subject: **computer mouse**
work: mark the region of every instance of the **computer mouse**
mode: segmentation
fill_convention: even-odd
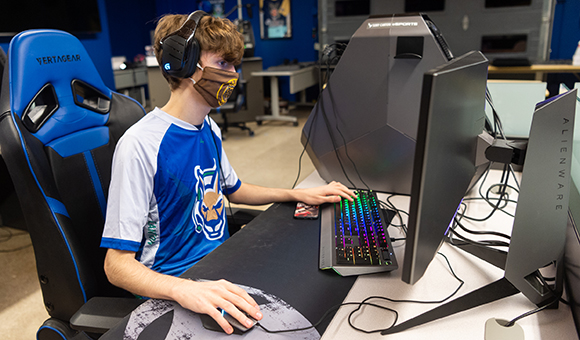
[[[234,334],[242,334],[250,330],[255,326],[258,321],[253,318],[246,313],[242,311],[252,322],[252,326],[248,328],[244,325],[243,325],[236,319],[229,314],[224,312],[223,316],[232,326],[234,330]]]
[[[258,321],[253,318],[246,313],[242,311],[253,323],[252,327],[247,327],[243,325],[236,319],[229,314],[222,310],[222,314],[224,317],[233,328],[233,334],[241,335],[254,328],[253,327]],[[206,314],[200,314],[200,318],[202,322],[203,328],[213,331],[225,333],[221,326],[216,322],[213,318]]]
[[[506,320],[492,318],[486,321],[485,327],[484,340],[524,340],[524,333],[522,327],[517,323],[511,326],[504,326],[509,322]]]

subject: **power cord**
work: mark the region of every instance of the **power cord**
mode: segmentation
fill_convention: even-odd
[[[569,306],[569,302],[565,300],[559,295],[554,292],[550,285],[548,285],[544,277],[541,274],[537,276],[542,283],[548,290],[552,296],[553,300],[544,305],[529,311],[518,316],[514,318],[505,324],[505,327],[510,327],[514,325],[517,321],[529,316],[537,313],[553,305],[559,301]]]

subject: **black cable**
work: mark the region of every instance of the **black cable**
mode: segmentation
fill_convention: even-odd
[[[315,120],[317,117],[317,110],[312,118],[310,127],[308,133],[306,137],[307,138],[300,156],[299,159],[298,169],[298,173],[296,178],[291,188],[294,189],[299,179],[301,172],[301,164],[302,158],[310,141],[310,137],[312,134],[312,129],[315,124]],[[320,108],[323,113],[323,117],[328,130],[331,141],[335,150],[337,149],[334,137],[332,134],[328,125],[329,125],[324,106],[322,104],[322,95],[321,97],[322,88],[320,88],[319,94]],[[336,43],[338,44],[332,44],[326,47],[323,51],[323,55],[319,61],[319,69],[322,70],[322,61],[325,55],[328,57],[333,51],[333,47],[345,45],[347,44]],[[348,176],[337,153],[335,153],[337,157],[339,163],[348,181],[349,181],[353,188],[356,188]],[[324,83],[328,80],[329,75],[330,71],[330,58],[326,58],[327,62],[327,70],[326,74],[327,78]],[[319,72],[319,84],[321,79],[321,72]]]
[[[445,241],[454,246],[461,246],[467,244],[469,244],[485,248],[492,247],[509,247],[509,243],[507,242],[496,240],[472,240],[462,235],[457,232],[457,227],[468,233],[475,235],[486,235],[502,237],[510,241],[511,237],[505,234],[493,231],[475,231],[467,228],[461,223],[462,215],[464,213],[458,213],[454,219],[452,226],[446,236]],[[463,242],[457,241],[452,237],[455,236],[454,235]],[[462,202],[461,206],[467,209],[466,204]]]
[[[4,230],[9,235],[1,236],[0,237],[0,242],[5,242],[10,240],[14,236],[15,236],[11,230],[4,226],[0,226],[0,230]]]
[[[298,172],[295,180],[291,188],[292,189],[294,189],[297,184],[300,177],[301,171],[301,164],[302,158],[306,150],[306,149],[310,142],[310,138],[314,124],[314,118],[313,120],[309,128],[309,129],[308,133],[306,137],[306,141],[303,147],[303,149],[299,157],[298,164]]]
[[[363,179],[357,167],[355,162],[353,161],[348,152],[346,140],[344,136],[338,127],[338,119],[337,122],[335,126],[336,129],[339,133],[343,141],[343,142],[345,153],[347,157],[353,166],[357,175],[357,176],[362,183],[367,189],[369,191],[371,191],[370,187],[369,187]],[[335,119],[337,118],[335,115]]]
[[[477,218],[466,215],[465,212],[458,214],[461,217],[471,221],[482,222],[487,220],[498,210],[499,210],[511,217],[515,216],[503,209],[507,207],[508,203],[517,203],[517,201],[509,198],[509,194],[505,191],[507,187],[519,193],[519,189],[513,187],[507,184],[509,180],[510,173],[512,173],[515,180],[515,175],[511,166],[507,167],[504,166],[504,171],[502,174],[502,183],[496,184],[489,186],[484,196],[482,192],[483,186],[491,169],[491,162],[485,171],[484,175],[480,183],[478,190],[480,197],[466,197],[463,201],[485,200],[493,209],[486,217],[481,218]],[[490,193],[497,187],[500,187],[500,196],[496,198],[490,197]],[[516,180],[516,184],[518,184]]]
[[[352,323],[352,318],[356,312],[360,311],[363,306],[370,306],[389,311],[393,312],[395,316],[393,321],[391,325],[387,329],[393,328],[398,320],[398,312],[391,308],[371,303],[367,302],[370,300],[373,299],[382,299],[382,297],[376,296],[371,296],[362,301],[358,306],[358,307],[349,313],[348,320],[349,326],[355,330],[368,334],[377,333],[382,331],[385,329],[366,330],[355,326],[353,322]]]
[[[486,217],[482,218],[476,218],[465,216],[463,217],[472,221],[481,222],[488,220],[497,210],[499,210],[511,216],[513,216],[501,209],[500,210],[500,205],[505,195],[509,200],[509,196],[506,192],[507,181],[509,180],[509,175],[507,174],[508,166],[504,164],[504,170],[502,174],[502,179],[500,185],[493,185],[500,187],[499,198],[493,200],[498,200],[494,204],[489,196],[490,189],[488,189],[485,196],[482,192],[483,185],[491,168],[491,162],[485,172],[484,176],[480,184],[478,191],[481,197],[493,208],[491,212]]]
[[[448,243],[454,246],[458,246],[468,244],[484,248],[495,247],[509,247],[509,243],[503,241],[487,240],[475,241],[467,238],[459,234],[454,230],[450,230],[450,233],[446,239]],[[453,239],[451,234],[453,234],[463,242],[458,242]]]
[[[408,215],[408,213],[400,209],[399,209],[393,204],[388,199],[394,195],[392,195],[387,198],[388,203],[379,200],[380,206],[391,210],[395,212],[395,216],[399,219],[400,224],[393,224],[394,216],[389,225],[390,226],[391,226],[402,229],[404,234],[406,235],[407,231],[407,227],[402,217],[401,213]]]
[[[320,107],[325,124],[327,128],[331,142],[335,151],[334,154],[336,157],[342,171],[348,181],[351,185],[351,188],[356,189],[356,187],[349,177],[338,154],[338,148],[331,128],[330,123],[326,114],[326,110],[324,107],[324,105],[320,105]],[[321,104],[324,97],[322,95],[320,99]]]
[[[322,76],[322,72],[319,72],[319,92],[322,92],[324,86],[328,81],[332,72],[331,67],[332,63],[336,60],[340,60],[342,53],[346,48],[347,45],[343,43],[336,43],[329,45],[322,51],[322,55],[319,61],[319,67],[322,71],[322,65],[324,58],[326,61],[326,69],[325,78],[323,82]],[[335,57],[331,58],[330,55],[335,51]]]
[[[560,301],[564,302],[565,304],[569,303],[563,299],[559,294],[556,294],[550,285],[546,281],[544,277],[538,272],[538,277],[544,287],[546,287],[550,294],[552,295],[553,299],[551,302],[549,302],[542,306],[522,314],[516,317],[505,324],[505,327],[510,327],[514,325],[516,321],[520,320],[526,317],[537,313],[547,308]]]
[[[510,327],[514,325],[516,321],[517,321],[526,317],[532,315],[541,311],[547,308],[553,304],[559,301],[559,299],[555,299],[555,300],[543,306],[527,312],[511,320],[504,325],[504,327]]]
[[[464,231],[471,234],[476,235],[488,235],[501,237],[506,239],[511,240],[511,236],[508,235],[503,233],[492,231],[476,231],[466,228],[461,222],[456,219],[455,223],[458,226]]]
[[[379,332],[386,331],[394,327],[396,324],[398,313],[393,310],[396,315],[395,319],[392,325],[385,329],[373,330],[365,330],[354,326],[351,321],[352,316],[361,308],[363,302],[368,304],[367,300],[374,299],[378,299],[387,301],[395,303],[407,303],[430,304],[438,304],[443,303],[447,301],[455,295],[461,289],[465,282],[457,276],[452,267],[448,259],[443,253],[437,252],[437,254],[441,255],[445,260],[452,274],[456,280],[460,282],[460,283],[453,293],[442,299],[437,301],[431,301],[409,300],[403,299],[405,300],[392,299],[384,297],[376,296],[370,297],[364,300],[358,308],[352,311],[349,315],[349,325],[354,329],[366,333],[374,333]],[[380,306],[380,308],[388,309],[388,308]]]
[[[343,142],[345,153],[347,157],[350,161],[353,166],[356,173],[358,177],[362,183],[370,192],[370,188],[362,178],[355,163],[350,156],[348,152],[346,140],[344,136],[340,130],[338,126],[338,122],[339,120],[336,114],[336,110],[333,110],[334,114],[335,122],[335,129],[337,130],[341,137]],[[333,95],[329,87],[328,92],[333,107],[336,107],[336,103],[335,103]],[[338,156],[338,150],[335,149],[337,154]],[[345,175],[346,177],[346,172]]]
[[[465,282],[457,276],[452,267],[448,259],[443,253],[436,252],[444,258],[454,278],[460,283],[453,293],[442,299],[437,301],[405,300],[407,299],[401,300],[378,296],[370,296],[360,302],[348,302],[339,304],[328,309],[316,323],[310,326],[301,328],[284,330],[269,330],[259,323],[255,324],[268,333],[282,333],[302,331],[317,327],[319,325],[334,311],[339,309],[340,307],[350,305],[355,305],[358,307],[350,312],[348,318],[349,325],[355,330],[366,333],[375,333],[390,329],[395,326],[398,319],[398,312],[394,309],[368,302],[370,299],[377,299],[394,303],[407,303],[430,304],[437,304],[444,303],[455,295],[461,289]],[[370,306],[390,311],[395,314],[395,318],[391,326],[385,329],[369,330],[371,331],[356,327],[352,322],[352,318],[363,306]]]
[[[4,230],[7,234],[7,235],[0,236],[0,243],[9,241],[15,237],[19,236],[28,235],[28,234],[29,233],[25,232],[14,233],[9,227],[5,226],[0,226],[0,230]],[[29,244],[22,246],[10,249],[0,249],[0,253],[9,253],[18,251],[29,247],[33,245],[30,242]]]
[[[0,249],[0,253],[8,253],[15,252],[20,250],[25,249],[32,246],[32,245],[30,242],[29,244],[19,247],[11,249]]]
[[[486,91],[485,96],[490,106],[494,120],[494,137],[497,138],[499,133],[499,138],[506,139],[501,121],[493,103],[492,97],[488,87],[486,87]]]
[[[226,179],[221,162],[221,153],[217,145],[217,141],[216,141],[212,126],[212,119],[208,117],[210,131],[218,159],[218,166],[223,179],[223,185],[226,190],[222,189],[222,194],[226,197],[228,204],[228,208],[230,212],[230,215],[234,224],[238,226],[238,224],[233,213],[233,210],[231,205],[231,201],[228,194],[226,193],[228,188],[227,187]],[[223,150],[223,140],[222,142],[222,152]],[[227,224],[227,215],[226,218],[226,226]],[[218,177],[218,184],[220,184]]]
[[[306,150],[306,148],[309,142],[310,136],[310,132],[309,130],[309,134],[307,138],[306,143],[304,146],[302,151],[299,157],[298,164],[298,170],[296,178],[292,186],[291,185],[291,189],[294,189],[296,186],[300,177],[301,173],[301,166],[302,158]],[[311,125],[311,128],[311,131],[312,127]]]
[[[509,170],[512,175],[513,179],[516,184],[517,188],[518,193],[519,192],[520,186],[519,182],[515,174],[515,170],[513,168],[512,164],[509,165]]]
[[[332,144],[335,151],[334,153],[336,157],[341,169],[347,180],[351,185],[353,189],[357,188],[352,181],[348,175],[343,164],[339,154],[336,139],[332,131],[330,122],[323,104],[324,96],[321,95],[319,101],[319,106],[322,113],[325,124]],[[335,128],[342,138],[346,156],[350,161],[353,165],[356,173],[361,181],[367,188],[370,192],[369,186],[362,179],[354,162],[348,153],[346,142],[344,136],[338,127],[338,120],[336,114],[336,110],[333,110],[336,123]],[[323,54],[328,56],[332,53],[332,45],[340,46],[347,46],[344,44],[333,44],[328,47],[324,50]],[[335,108],[336,106],[333,95],[328,87],[327,92],[330,98],[332,107]],[[328,71],[330,68],[330,63],[327,58],[327,63]]]

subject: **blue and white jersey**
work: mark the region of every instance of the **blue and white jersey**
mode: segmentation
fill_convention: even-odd
[[[199,129],[156,108],[126,131],[117,145],[113,160],[112,175],[108,198],[106,218],[101,247],[137,252],[137,259],[146,266],[160,273],[178,276],[222,243],[229,237],[224,199],[222,188],[230,195],[242,185],[222,149],[221,133],[215,122],[208,117]]]

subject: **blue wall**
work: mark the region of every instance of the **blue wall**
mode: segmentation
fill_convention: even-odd
[[[151,44],[151,37],[150,32],[155,29],[157,14],[155,7],[155,0],[105,0],[107,9],[107,13],[110,36],[111,49],[113,56],[125,56],[129,62],[133,61],[136,56],[145,54],[144,46]]]
[[[111,43],[109,37],[109,28],[105,0],[98,0],[98,1],[102,32],[87,36],[81,36],[80,39],[89,54],[106,85],[111,88],[114,88],[114,78],[111,66]],[[9,46],[9,40],[0,40],[0,45],[7,53]]]
[[[552,35],[550,59],[571,59],[577,47],[580,36],[580,0],[558,0],[556,6],[554,16],[554,21]]]
[[[110,64],[110,56],[125,55],[130,62],[136,55],[144,53],[144,46],[150,44],[150,31],[154,29],[157,18],[166,13],[188,13],[197,9],[203,1],[181,0],[98,0],[103,31],[90,37],[81,37],[82,42],[95,63],[105,82],[109,87],[114,88],[114,79]],[[285,39],[262,40],[260,36],[259,25],[258,0],[244,0],[243,5],[252,4],[253,18],[249,18],[246,9],[243,10],[244,19],[251,21],[256,38],[255,55],[262,57],[264,68],[283,63],[285,59],[302,61],[317,61],[317,52],[312,48],[317,39],[314,35],[317,29],[317,0],[293,0],[291,9],[292,29],[292,37]],[[558,0],[556,6],[550,59],[571,59],[580,38],[580,0]],[[280,84],[282,97],[294,101],[294,97],[289,94],[287,80],[281,79]],[[226,13],[237,4],[237,0],[225,0],[224,9]],[[6,52],[8,49],[8,39],[0,40],[0,45]],[[228,17],[233,20],[237,17],[237,10]]]
[[[258,0],[243,0],[243,5],[252,4],[252,19],[250,19],[245,7],[242,12],[244,20],[250,20],[253,27],[256,42],[255,55],[263,58],[263,67],[267,68],[270,66],[282,64],[285,59],[292,60],[296,59],[301,62],[316,61],[318,57],[314,47],[317,37],[312,34],[317,31],[318,0],[294,0],[291,4],[292,38],[263,40],[260,38],[259,5]],[[208,10],[204,1],[178,0],[156,0],[156,12],[158,16],[169,13],[175,14],[177,13],[186,14],[198,9]],[[288,79],[281,78],[279,84],[282,97],[292,101],[296,98],[289,93],[289,86]],[[237,4],[237,0],[224,0],[224,13],[228,12]],[[237,19],[238,15],[236,9],[228,18],[232,20]],[[269,81],[265,88],[265,92],[269,93]],[[111,37],[112,41],[117,38]],[[133,0],[122,0],[129,2]]]
[[[113,55],[124,55],[131,61],[135,55],[144,53],[144,46],[150,43],[149,31],[154,30],[156,19],[165,14],[187,14],[198,9],[205,9],[202,1],[180,0],[106,0],[108,12],[112,51]],[[245,7],[243,11],[244,20],[250,20],[254,29],[256,40],[255,55],[263,58],[264,67],[281,64],[286,59],[297,59],[301,61],[314,61],[318,58],[313,46],[316,39],[312,36],[317,27],[317,0],[310,0],[292,1],[291,15],[292,19],[292,38],[265,40],[260,39],[259,26],[258,0],[244,1],[243,5],[252,4],[253,19],[249,18]],[[226,13],[237,4],[237,0],[225,0],[224,9]],[[232,20],[237,19],[237,9],[228,18]]]

